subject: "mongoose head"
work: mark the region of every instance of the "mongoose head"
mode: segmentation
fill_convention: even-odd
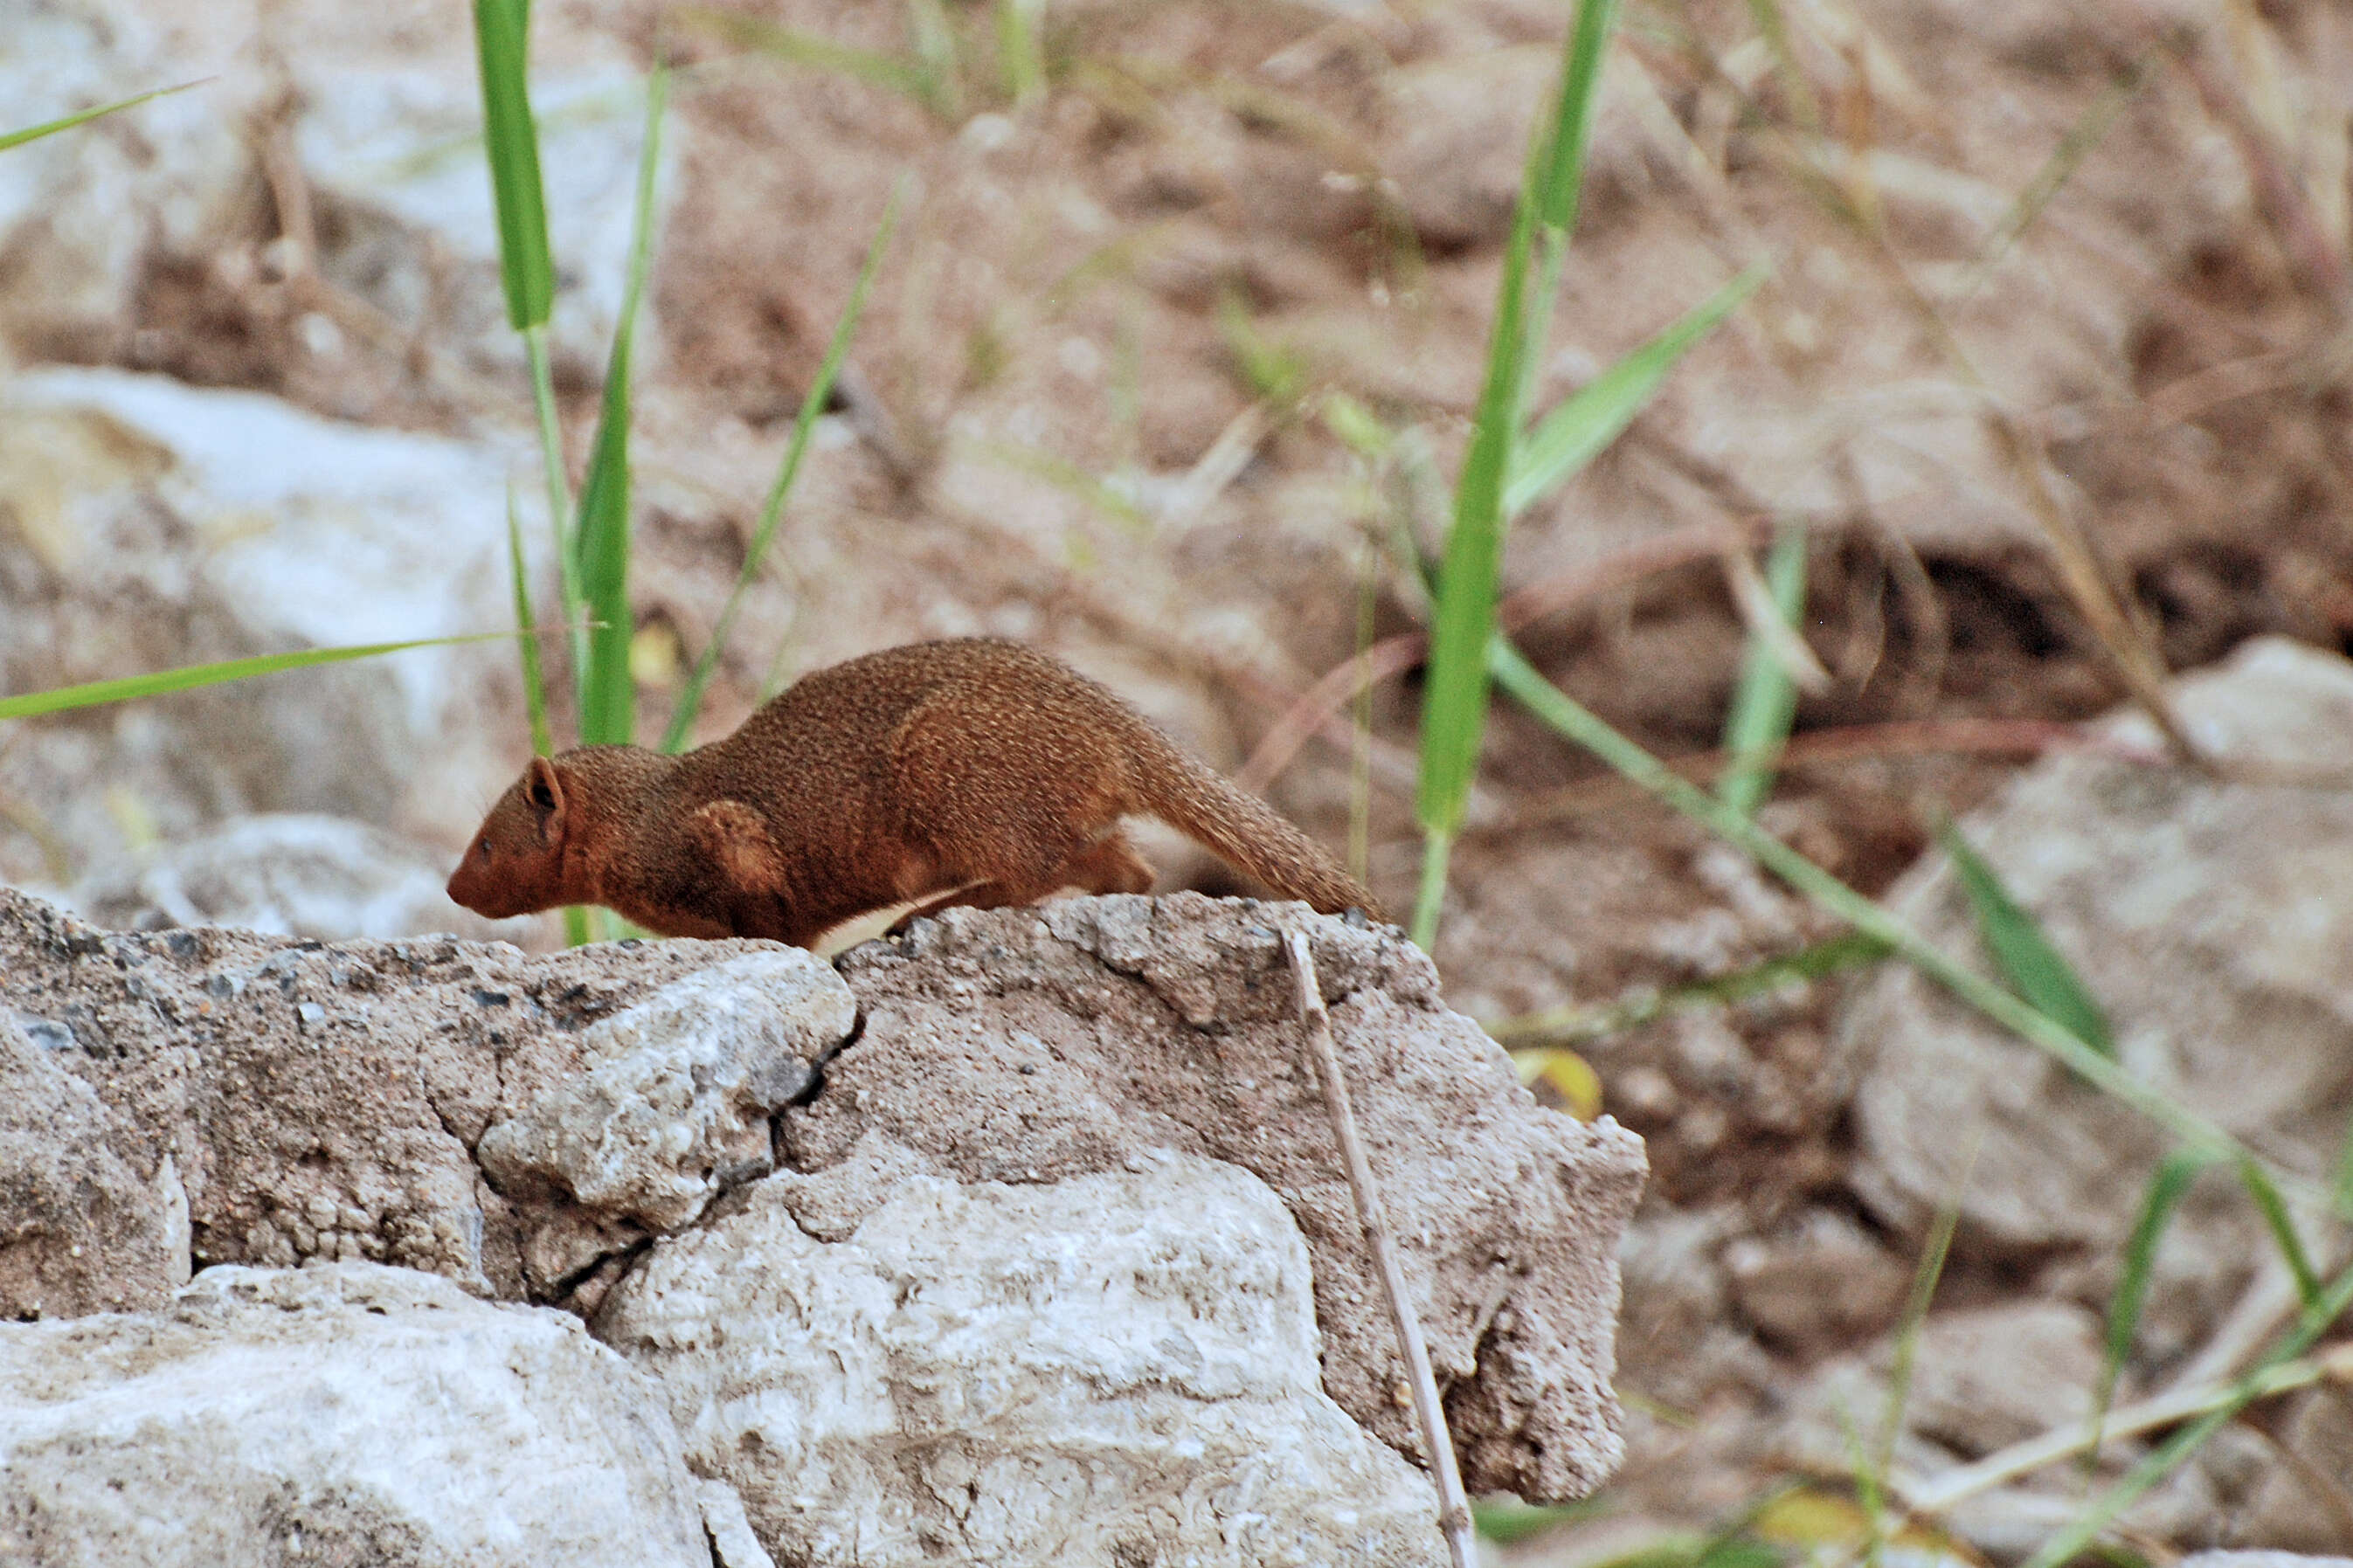
[[[456,902],[487,918],[501,919],[535,912],[576,900],[565,888],[564,868],[567,816],[565,785],[557,762],[538,756],[492,807],[447,885],[448,896]]]

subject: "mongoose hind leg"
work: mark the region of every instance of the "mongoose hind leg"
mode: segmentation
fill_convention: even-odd
[[[1115,828],[1072,857],[1062,868],[1063,883],[1094,894],[1121,893],[1142,893],[1149,891],[1157,877],[1153,868],[1139,856],[1124,833]]]

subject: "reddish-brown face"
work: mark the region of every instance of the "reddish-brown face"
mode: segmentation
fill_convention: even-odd
[[[565,794],[558,769],[547,759],[538,757],[492,808],[448,884],[448,893],[455,902],[487,918],[502,919],[553,908],[567,901],[562,884]]]

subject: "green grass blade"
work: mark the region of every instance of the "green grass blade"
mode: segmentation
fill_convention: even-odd
[[[206,79],[153,89],[109,103],[74,112],[59,118],[9,132],[0,133],[0,152],[69,130],[90,121],[135,107],[160,97],[185,90],[213,79]]]
[[[1616,23],[1617,0],[1580,0],[1564,61],[1563,89],[1555,109],[1556,120],[1545,135],[1543,159],[1531,175],[1536,210],[1537,280],[1529,299],[1517,397],[1522,409],[1531,401],[1550,333],[1551,319],[1568,247],[1581,207],[1582,183],[1607,43]]]
[[[1739,847],[1810,901],[1863,933],[1876,938],[1963,1002],[2193,1146],[2240,1159],[2247,1152],[2224,1129],[2139,1080],[2060,1022],[1937,948],[1909,923],[1847,885],[1680,775],[1546,680],[1500,637],[1489,650],[1497,681],[1529,711],[1635,784]]]
[[[29,718],[48,713],[182,691],[290,670],[375,657],[418,648],[460,645],[516,637],[512,632],[491,632],[374,644],[305,649],[226,660],[0,698],[0,720]]]
[[[500,230],[501,275],[511,323],[519,331],[543,325],[549,318],[554,283],[535,129],[527,94],[529,0],[475,0],[474,14],[484,107],[485,142]]]
[[[2103,1366],[2092,1415],[2093,1440],[2084,1453],[2086,1469],[2097,1462],[2100,1438],[2125,1361],[2130,1352],[2151,1279],[2157,1249],[2180,1203],[2199,1173],[2216,1161],[2211,1151],[2182,1150],[2170,1154],[2158,1165],[2126,1244],[2120,1273],[2108,1312]]]
[[[2209,1437],[2273,1387],[2266,1374],[2304,1352],[2353,1304],[2353,1267],[2334,1277],[2317,1301],[2305,1308],[2295,1326],[2236,1384],[2230,1397],[2197,1421],[2183,1427],[2148,1455],[2073,1523],[2045,1542],[2026,1563],[2024,1568],[2061,1568],[2093,1544],[2105,1528],[2137,1499],[2188,1460]]]
[[[646,125],[638,169],[627,288],[608,360],[598,427],[581,497],[575,539],[584,603],[599,626],[590,633],[587,663],[581,680],[580,729],[583,744],[628,743],[635,738],[636,692],[628,658],[635,628],[627,591],[631,519],[628,437],[633,335],[649,262],[660,128],[670,82],[667,67],[657,67],[649,81]]]
[[[1798,688],[1786,662],[1763,637],[1752,631],[1726,725],[1724,744],[1731,761],[1718,786],[1719,798],[1744,816],[1752,816],[1769,792],[1778,754],[1788,739],[1798,706]],[[1806,591],[1807,536],[1802,527],[1783,526],[1768,554],[1766,575],[1775,612],[1792,631],[1802,625]]]
[[[522,674],[534,750],[537,755],[553,755],[554,744],[548,718],[543,676],[522,545],[521,524],[512,492],[510,489],[507,511],[510,565],[518,628],[521,635]],[[584,945],[591,939],[587,909],[569,905],[562,910],[567,947]]]
[[[903,178],[895,186],[817,374],[805,394],[786,450],[766,498],[745,561],[705,647],[692,668],[674,709],[660,747],[666,752],[679,752],[698,714],[704,690],[726,644],[744,597],[765,561],[807,450],[816,421],[828,401],[881,259],[888,247],[910,183]]]
[[[2282,1193],[2270,1175],[2251,1159],[2242,1156],[2237,1163],[2237,1173],[2263,1218],[2283,1258],[2292,1271],[2302,1304],[2308,1310],[2317,1304],[2324,1288],[2298,1234]]]
[[[2035,919],[2017,903],[1995,872],[1950,823],[1941,826],[1938,838],[1953,863],[1976,919],[1983,944],[2010,984],[2031,1004],[2107,1058],[2115,1055],[2112,1031],[2105,1014],[2075,971],[2052,943]]]
[[[509,563],[519,643],[522,685],[536,755],[553,755],[554,747],[547,712],[545,687],[522,541],[521,523],[512,491],[510,488],[507,510]]]
[[[1653,396],[1665,375],[1683,355],[1751,295],[1767,276],[1761,267],[1741,273],[1707,300],[1607,369],[1546,415],[1516,452],[1504,496],[1505,515],[1515,516],[1575,474],[1618,437]]]
[[[1486,372],[1440,570],[1422,717],[1417,810],[1425,836],[1423,875],[1412,921],[1412,939],[1427,950],[1434,942],[1451,843],[1466,809],[1490,698],[1485,648],[1493,629],[1504,525],[1504,484],[1518,426],[1527,270],[1535,216],[1535,179],[1548,161],[1539,146],[1531,161],[1530,185],[1515,209],[1488,351]],[[1570,115],[1564,110],[1555,115],[1554,133]]]

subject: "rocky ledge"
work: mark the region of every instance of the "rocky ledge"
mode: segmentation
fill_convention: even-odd
[[[1590,1490],[1620,1458],[1611,1379],[1617,1242],[1644,1173],[1637,1138],[1539,1109],[1476,1026],[1445,1009],[1429,962],[1403,940],[1282,906],[1177,895],[952,913],[828,963],[764,942],[611,943],[548,957],[446,938],[327,944],[215,928],[112,934],[0,889],[0,1554],[72,1562],[271,1562],[290,1551],[404,1563],[1433,1563],[1444,1561],[1390,1333],[1292,1005],[1282,931],[1307,931],[1472,1488],[1558,1501]]]

